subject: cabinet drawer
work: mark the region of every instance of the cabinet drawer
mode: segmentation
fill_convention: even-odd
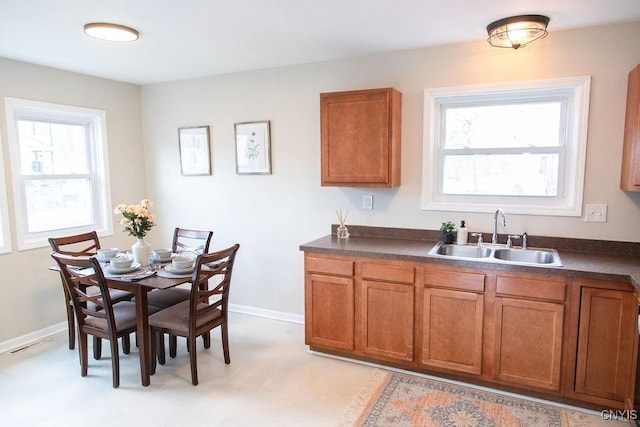
[[[485,288],[485,274],[459,272],[446,270],[435,270],[425,269],[423,279],[426,286],[446,288],[479,292],[484,292]]]
[[[497,276],[496,294],[501,295],[505,295],[562,302],[564,302],[566,293],[566,282],[562,281],[543,280],[536,278],[524,278],[504,276]]]
[[[370,263],[366,262],[362,264],[362,275],[363,279],[378,280],[382,281],[412,284],[415,282],[415,268],[412,266],[403,266],[386,264]]]
[[[312,257],[308,256],[305,261],[307,272],[320,273],[344,276],[354,276],[354,261],[323,258]]]

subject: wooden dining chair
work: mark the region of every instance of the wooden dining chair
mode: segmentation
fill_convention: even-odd
[[[171,336],[179,336],[187,338],[190,359],[192,384],[198,385],[196,338],[219,326],[221,327],[222,345],[225,363],[229,365],[230,361],[228,338],[228,302],[233,268],[236,255],[240,245],[236,244],[232,247],[213,253],[202,254],[197,257],[192,279],[192,284],[189,300],[175,305],[153,314],[149,318],[149,324],[152,335],[152,365],[151,372],[155,373],[157,356],[158,360],[164,361],[164,347],[161,338],[165,333]]]
[[[175,227],[172,243],[172,249],[173,253],[187,253],[195,256],[204,253],[208,253],[211,240],[213,236],[213,231],[195,230]],[[164,309],[189,299],[190,295],[190,290],[185,288],[172,288],[161,290],[154,290],[148,294],[148,305],[159,309]],[[176,356],[177,341],[175,336],[169,336],[169,353],[172,358]],[[210,345],[210,335],[206,333],[203,338],[207,349]]]
[[[136,310],[134,302],[126,301],[113,303],[106,280],[103,274],[101,266],[96,257],[79,257],[53,252],[51,255],[57,263],[64,278],[63,282],[71,299],[77,325],[78,338],[81,369],[81,376],[86,376],[88,371],[88,352],[87,339],[89,335],[110,341],[111,350],[113,388],[119,387],[119,357],[118,338],[127,336],[131,333],[136,331]],[[95,274],[90,279],[84,276],[77,268],[93,268]],[[98,287],[99,293],[87,292],[86,285],[82,283],[88,280],[92,286]]]
[[[98,236],[95,231],[85,233],[48,239],[50,245],[53,251],[57,253],[78,257],[87,257],[95,255],[100,248],[100,244]],[[61,278],[65,300],[65,308],[68,325],[68,329],[69,349],[75,349],[75,331],[74,312],[71,298],[64,283],[64,278],[61,273]],[[113,289],[109,291],[112,302],[129,301],[133,298],[133,293],[120,290]],[[99,359],[101,355],[101,342],[98,337],[94,337],[94,358]],[[129,353],[129,342],[128,337],[123,339],[123,352]]]

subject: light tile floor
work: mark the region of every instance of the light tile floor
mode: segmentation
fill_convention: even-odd
[[[177,357],[158,367],[149,387],[142,387],[140,383],[138,352],[133,344],[131,353],[120,357],[121,376],[119,389],[112,388],[109,348],[108,343],[103,343],[103,358],[97,362],[90,356],[88,377],[81,377],[77,350],[68,350],[66,333],[62,333],[19,352],[0,354],[0,425],[13,427],[60,426],[158,426],[231,426],[287,427],[292,426],[338,426],[354,398],[370,380],[376,367],[341,360],[310,353],[304,343],[304,326],[296,324],[230,312],[230,366],[223,363],[219,329],[213,331],[211,349],[205,351],[199,339],[198,354],[199,386],[191,386],[189,359],[184,340],[179,339]]]
[[[159,366],[148,387],[142,387],[140,383],[138,352],[132,344],[131,354],[120,356],[121,374],[119,389],[112,388],[109,348],[108,343],[103,343],[103,358],[97,362],[90,356],[88,377],[81,377],[77,351],[68,349],[66,333],[58,334],[52,339],[17,353],[0,354],[0,425],[9,426],[159,426],[337,426],[353,399],[369,379],[374,368],[311,354],[304,344],[304,329],[302,325],[234,313],[230,313],[230,365],[224,364],[218,328],[213,332],[211,349],[205,351],[199,339],[198,362],[199,386],[191,385],[189,359],[184,340],[178,340],[178,356],[174,359],[168,358],[165,366]]]

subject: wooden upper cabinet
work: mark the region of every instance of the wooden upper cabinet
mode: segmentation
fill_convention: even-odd
[[[628,81],[626,113],[625,118],[624,139],[620,188],[627,191],[640,191],[640,64],[629,73]]]
[[[402,94],[393,88],[321,93],[321,148],[322,186],[374,187],[387,188],[400,186],[401,176],[401,122]]]

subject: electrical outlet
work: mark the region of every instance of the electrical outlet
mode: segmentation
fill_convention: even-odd
[[[373,208],[373,195],[369,195],[371,194],[367,195],[363,195],[362,206],[363,209],[368,210],[372,210]]]
[[[585,218],[585,222],[607,222],[607,204],[587,204],[586,207]]]

